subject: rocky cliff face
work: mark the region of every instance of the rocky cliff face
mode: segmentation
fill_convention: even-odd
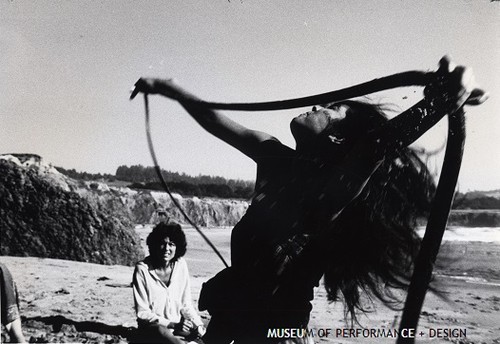
[[[22,165],[16,159],[0,158],[0,230],[1,234],[0,255],[27,256],[64,259],[104,264],[132,265],[143,257],[139,238],[133,229],[133,224],[125,217],[113,217],[107,210],[95,206],[71,190],[75,184],[63,176],[42,166]]]
[[[117,216],[122,216],[137,224],[153,224],[165,217],[182,224],[188,223],[180,211],[174,204],[167,193],[143,190],[138,191],[127,188],[108,187],[105,183],[85,182],[73,190],[98,208],[107,209]],[[174,197],[188,215],[197,225],[207,227],[234,226],[244,214],[249,205],[247,201],[239,200],[204,198],[191,197],[187,198],[174,193]]]

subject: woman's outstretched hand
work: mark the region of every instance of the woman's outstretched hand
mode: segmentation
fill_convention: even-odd
[[[187,101],[197,99],[195,97],[180,87],[177,83],[175,79],[168,79],[146,78],[140,78],[135,84],[131,92],[130,99],[133,99],[138,93],[151,94],[157,94],[165,96],[180,101]]]
[[[463,66],[458,66],[452,62],[449,56],[444,56],[439,63],[439,69],[435,72],[435,76],[431,82],[427,85],[424,91],[426,100],[433,106],[445,111],[452,113],[464,105],[479,105],[485,102],[489,95],[483,90],[479,86],[475,81],[475,77],[471,68]]]

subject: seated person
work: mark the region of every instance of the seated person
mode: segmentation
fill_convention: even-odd
[[[10,338],[10,342],[19,343],[25,343],[26,341],[22,332],[18,298],[17,289],[11,274],[5,265],[0,263],[0,280],[1,302],[1,321],[7,332]],[[4,342],[4,337],[2,332],[2,342]]]
[[[186,251],[186,237],[179,224],[161,222],[156,226],[146,239],[150,255],[137,264],[133,276],[133,291],[140,339],[149,343],[159,342],[164,343],[184,343],[177,335],[195,339],[203,335],[205,330],[200,317],[192,305],[189,274],[187,264],[183,257]]]

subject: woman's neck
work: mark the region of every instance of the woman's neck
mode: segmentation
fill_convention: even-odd
[[[175,263],[171,260],[167,261],[163,260],[155,259],[152,257],[150,257],[150,263],[151,265],[154,269],[163,270],[170,268]]]
[[[315,143],[305,144],[301,145],[297,143],[295,151],[296,149],[299,159],[303,159],[305,161],[311,161],[315,163],[319,166],[330,165],[330,166],[338,163],[343,160],[346,156],[348,147],[345,145],[334,145],[328,141],[327,143],[320,141]],[[329,149],[324,149],[326,145]]]

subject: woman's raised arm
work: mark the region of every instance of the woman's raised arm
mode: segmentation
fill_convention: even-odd
[[[435,75],[434,80],[429,83],[424,90],[425,98],[421,101],[412,107],[386,123],[382,128],[377,130],[371,134],[371,139],[380,148],[378,154],[382,155],[391,154],[390,150],[408,146],[415,141],[438,122],[443,116],[453,114],[464,105],[480,105],[489,97],[482,89],[478,88],[471,69],[463,66],[456,66],[447,55],[441,59],[439,68]]]
[[[198,123],[207,131],[240,151],[254,160],[259,154],[259,143],[276,138],[266,133],[250,129],[236,122],[219,112],[196,104],[192,100],[198,100],[198,98],[189,92],[184,90],[173,80],[169,80],[146,78],[142,78],[137,81],[131,99],[139,92],[147,94],[159,94],[177,100]]]
[[[452,114],[461,108],[464,104],[471,105],[480,105],[488,98],[487,94],[476,85],[472,71],[462,66],[455,66],[446,55],[441,59],[439,69],[436,73],[436,78],[425,89],[425,99],[388,122],[380,128],[369,133],[366,138],[360,140],[344,160],[337,167],[325,188],[323,197],[330,197],[327,211],[332,215],[332,221],[344,207],[360,194],[370,177],[380,164],[384,158],[394,156],[398,148],[405,147],[411,144],[437,123],[443,116]]]

